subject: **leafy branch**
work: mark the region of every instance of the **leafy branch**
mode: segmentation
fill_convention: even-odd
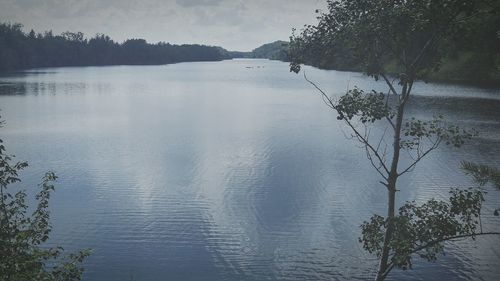
[[[384,277],[395,267],[403,269],[412,269],[413,254],[430,261],[436,260],[439,253],[444,253],[444,242],[466,238],[474,239],[479,236],[488,235],[500,235],[500,232],[483,232],[480,221],[482,203],[484,199],[484,194],[481,190],[470,189],[466,190],[452,189],[448,202],[432,199],[418,206],[414,201],[408,202],[399,208],[398,215],[393,218],[394,232],[389,246],[390,250],[390,262],[384,273]],[[365,221],[362,225],[362,235],[359,239],[365,250],[380,257],[383,249],[383,235],[388,225],[388,220],[378,215],[374,215],[369,221]]]
[[[53,183],[57,178],[53,172],[47,172],[39,185],[40,190],[35,197],[38,203],[33,213],[28,215],[27,193],[22,189],[14,193],[9,190],[9,185],[21,181],[18,174],[29,165],[25,162],[18,162],[12,163],[14,156],[5,153],[5,147],[0,139],[0,281],[17,280],[40,280],[49,281],[56,280],[61,281],[80,280],[84,269],[79,265],[91,252],[87,249],[65,256],[62,248],[41,246],[47,240],[51,231],[49,204],[50,195],[55,190]],[[47,264],[54,264],[50,269]]]

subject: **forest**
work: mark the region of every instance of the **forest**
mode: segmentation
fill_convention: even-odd
[[[155,65],[182,62],[199,61],[217,61],[229,58],[229,52],[219,47],[199,45],[175,45],[162,42],[151,44],[142,39],[129,39],[120,44],[105,34],[97,34],[88,40],[82,32],[65,32],[59,35],[54,35],[52,31],[47,31],[43,33],[36,33],[33,29],[28,33],[23,32],[23,24],[0,23],[0,71],[47,67],[78,66],[127,65]]]

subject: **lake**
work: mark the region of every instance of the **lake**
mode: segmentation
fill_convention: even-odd
[[[290,74],[287,63],[264,60],[231,60],[219,62],[185,63],[155,66],[70,67],[29,70],[0,77],[0,113],[6,122],[0,133],[8,152],[31,164],[21,175],[23,187],[33,193],[45,170],[55,171],[59,177],[51,203],[53,230],[49,244],[59,244],[69,251],[90,247],[94,251],[85,263],[84,280],[359,280],[373,279],[378,259],[364,252],[358,240],[361,223],[375,213],[385,214],[386,191],[359,145],[349,138],[349,132],[302,75]],[[446,199],[450,187],[467,187],[473,184],[459,169],[460,162],[466,160],[500,167],[500,91],[455,85],[416,83],[408,114],[425,119],[440,112],[451,122],[478,129],[480,136],[460,149],[442,146],[400,180],[399,205],[409,199],[423,202],[431,198]],[[393,271],[390,280],[494,280],[500,276],[500,237],[480,237],[475,242],[467,240],[447,244],[446,255],[433,264],[416,258],[413,271]],[[332,96],[340,96],[349,88],[387,90],[384,85],[358,73],[320,70],[305,66],[306,74]],[[500,220],[492,215],[494,208],[500,206],[500,192],[492,190],[487,194],[486,211],[482,221],[485,230],[499,230]]]

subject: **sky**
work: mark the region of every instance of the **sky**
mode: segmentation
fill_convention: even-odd
[[[108,35],[116,41],[121,42],[129,38],[143,38],[152,44],[161,41],[175,44],[192,43],[221,46],[229,50],[249,51],[263,44],[279,40],[288,40],[293,27],[299,29],[305,24],[312,24],[316,22],[315,9],[324,9],[327,0],[0,0],[0,22],[23,23],[25,32],[33,29],[37,32],[51,30],[57,34],[67,31],[82,31],[88,38],[100,32]]]

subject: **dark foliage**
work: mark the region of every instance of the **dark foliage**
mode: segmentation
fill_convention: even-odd
[[[421,60],[420,68],[430,61],[434,66],[429,71],[415,74],[419,78],[426,80],[459,82],[500,85],[500,12],[500,2],[491,0],[465,1],[385,1],[358,1],[329,1],[327,14],[317,10],[319,22],[317,26],[306,26],[299,35],[294,33],[291,38],[290,51],[291,60],[325,69],[364,71],[369,75],[382,71],[386,73],[397,74],[411,62],[408,58],[417,57],[418,53],[431,37],[443,39],[439,44],[429,46],[426,59]],[[356,22],[347,23],[344,19],[357,17]],[[460,15],[450,28],[450,20]],[[373,26],[374,18],[379,25]],[[396,8],[405,5],[405,10]],[[401,56],[401,50],[405,50],[405,55]],[[386,9],[392,5],[395,9]],[[362,38],[362,40],[353,40],[353,38]],[[434,65],[437,59],[438,64]]]
[[[89,39],[85,38],[83,33],[65,32],[59,35],[55,35],[50,31],[42,33],[36,33],[32,30],[28,33],[23,32],[21,24],[0,23],[0,71],[44,67],[79,66],[123,65],[154,65],[195,61],[216,61],[230,58],[229,52],[219,47],[196,45],[174,45],[162,42],[155,44],[149,44],[143,39],[129,39],[122,43],[115,42],[110,37],[103,34],[98,34]]]
[[[288,42],[282,41],[276,41],[271,43],[265,44],[255,49],[251,52],[251,57],[254,58],[265,58],[273,60],[288,61]]]

